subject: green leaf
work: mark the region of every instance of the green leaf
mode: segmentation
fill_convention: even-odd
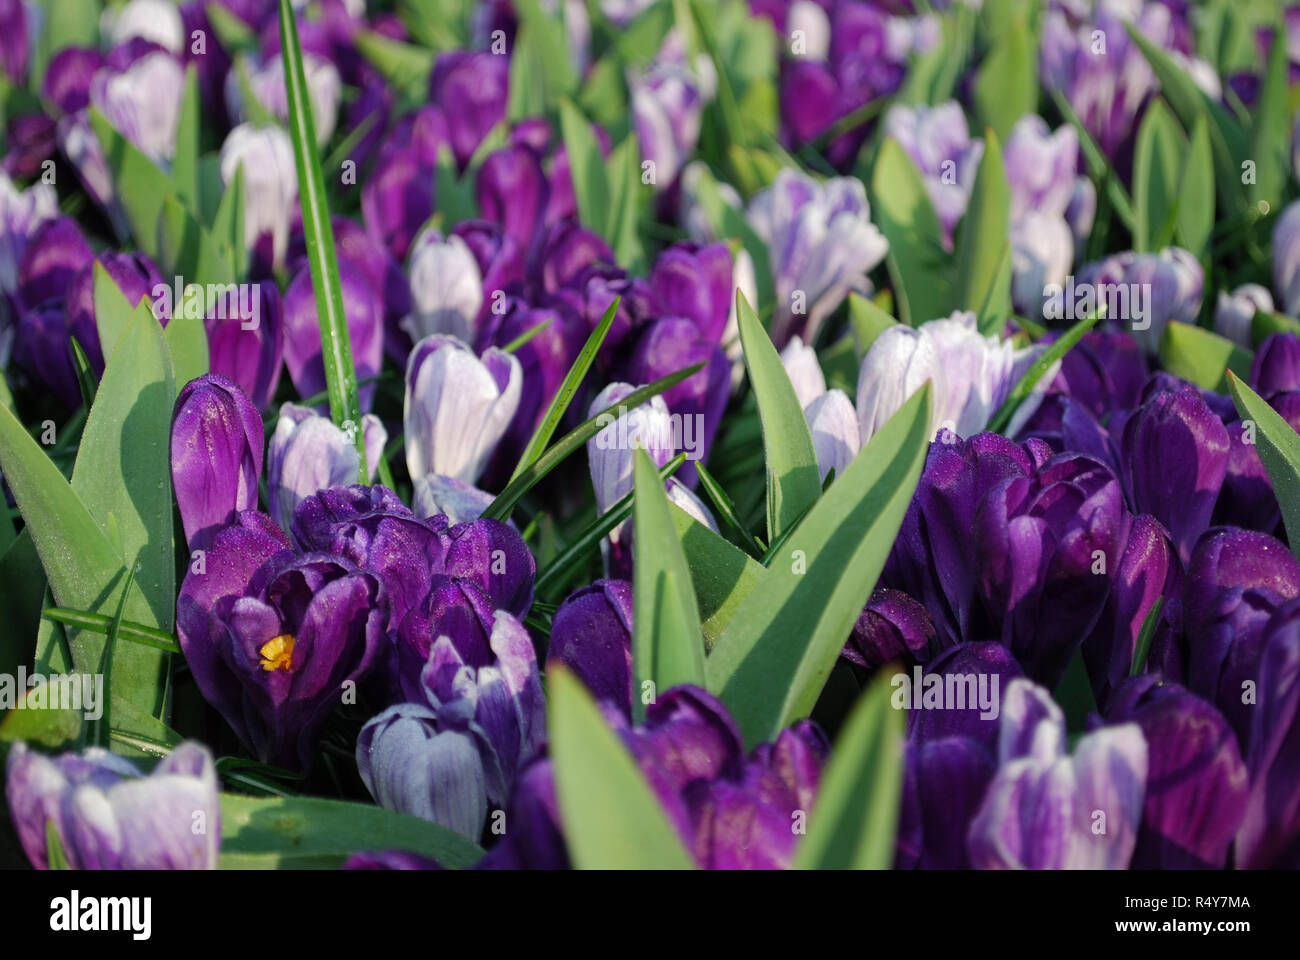
[[[506,116],[512,124],[528,117],[542,115],[547,111],[544,66],[533,31],[525,24],[520,24],[516,33],[510,57],[509,72],[509,87]]]
[[[237,52],[255,50],[259,44],[256,32],[217,0],[213,0],[205,5],[205,10],[209,23],[213,29],[222,48],[232,55]]]
[[[169,633],[146,625],[120,620],[117,624],[117,634],[118,638],[180,655],[182,651],[175,638]],[[108,635],[114,626],[114,620],[104,615],[82,611],[50,607],[41,611],[42,616],[58,623]]]
[[[577,391],[586,377],[615,318],[621,298],[615,297],[605,312],[598,326],[592,333],[561,384],[523,452],[510,479],[515,480],[538,459],[546,448]]]
[[[96,260],[93,270],[93,293],[96,312],[96,323],[102,354],[106,359],[111,355],[123,333],[132,320],[136,309],[130,302],[100,262]]]
[[[109,543],[117,544],[115,561],[120,568],[124,557],[134,558],[140,569],[127,596],[125,615],[129,620],[168,631],[172,628],[176,597],[172,531],[173,509],[170,475],[169,437],[176,387],[164,333],[146,304],[142,301],[107,358],[106,369],[85,426],[72,477],[72,489]],[[153,716],[165,716],[167,654],[138,645],[121,648],[115,655],[112,693]],[[59,606],[99,613],[117,596],[96,597],[90,602],[65,600],[56,589]],[[74,659],[81,668],[90,652],[77,655],[79,647],[103,647],[104,641],[78,630],[73,636]]]
[[[1172,223],[1179,205],[1181,171],[1184,158],[1188,156],[1188,143],[1178,123],[1161,99],[1156,99],[1148,107],[1138,133],[1134,159],[1135,249],[1140,252],[1153,252],[1166,244],[1160,242],[1168,237],[1166,227]]]
[[[637,225],[643,188],[641,180],[641,153],[636,136],[633,131],[612,151],[609,160],[611,200],[608,219],[604,233],[620,264],[625,264],[630,273],[642,273],[644,256],[637,230]]]
[[[775,348],[741,291],[736,290],[736,304],[740,336],[749,377],[755,394],[762,423],[767,472],[767,526],[770,541],[778,536],[820,496],[820,476],[810,431],[788,375]]]
[[[285,77],[289,107],[290,132],[294,147],[307,258],[311,274],[320,329],[325,376],[332,420],[338,426],[352,425],[359,458],[359,481],[366,484],[369,476],[363,433],[359,427],[362,417],[358,396],[357,374],[353,362],[347,318],[345,313],[332,227],[316,145],[315,130],[294,14],[290,0],[280,0],[280,21]]]
[[[192,380],[209,372],[209,350],[204,320],[188,317],[173,317],[163,333],[172,358],[175,383],[178,391]]]
[[[1290,154],[1292,137],[1288,55],[1287,44],[1279,42],[1272,45],[1258,102],[1252,114],[1248,157],[1256,163],[1255,183],[1248,190],[1249,197],[1258,204],[1277,209],[1281,203],[1290,172]],[[1288,33],[1279,21],[1275,26],[1275,36],[1285,37]]]
[[[718,482],[709,473],[702,462],[696,461],[696,469],[701,488],[718,513],[733,531],[745,549],[752,556],[761,543],[737,514],[735,504]]]
[[[200,123],[201,107],[196,66],[191,62],[187,67],[180,108],[175,152],[171,168],[171,177],[180,201],[191,209],[198,209],[200,197],[199,180]]]
[[[223,191],[211,223],[211,233],[224,252],[226,261],[232,266],[237,279],[242,279],[247,271],[248,259],[245,241],[245,228],[244,171],[242,161],[230,182]]]
[[[578,869],[690,869],[693,863],[629,750],[609,727],[592,697],[566,668],[558,666],[549,670],[549,737],[556,792],[570,858]]]
[[[273,869],[336,868],[350,853],[366,851],[404,850],[432,858],[447,868],[471,867],[484,853],[476,844],[441,826],[404,814],[389,811],[373,805],[309,797],[254,797],[225,793],[220,794],[222,839],[219,864],[222,869]]]
[[[1006,399],[990,420],[986,430],[993,432],[1001,432],[1007,427],[1020,405],[1046,373],[1100,320],[1097,315],[1077,322],[1048,347],[1043,353],[1025,372],[1009,393]]]
[[[687,559],[693,587],[701,617],[701,627],[706,649],[711,650],[735,614],[741,602],[761,581],[766,572],[761,564],[679,508],[673,507],[673,521]]]
[[[76,375],[84,406],[88,409],[93,403],[98,385],[92,366],[81,345],[74,335],[69,337],[70,345],[72,350]]]
[[[1205,255],[1214,225],[1216,192],[1212,149],[1209,134],[1208,120],[1203,116],[1196,121],[1193,128],[1179,183],[1179,194],[1182,199],[1177,208],[1176,234],[1180,245],[1199,259]]]
[[[1204,388],[1222,392],[1227,386],[1226,374],[1229,370],[1244,378],[1249,378],[1253,354],[1232,341],[1204,328],[1176,322],[1169,322],[1161,337],[1158,352],[1161,364],[1166,371]]]
[[[228,247],[223,248],[216,238],[174,197],[167,197],[164,201],[158,228],[159,261],[168,275],[181,277],[186,284],[233,284],[236,278],[234,267],[228,256]],[[183,312],[179,303],[171,305],[173,315]],[[205,303],[202,312],[205,316],[211,304]]]
[[[1004,268],[1004,261],[1009,261],[1009,228],[1011,195],[997,137],[990,131],[986,131],[984,153],[976,177],[967,211],[960,227],[957,245],[957,275],[955,293],[957,308],[977,312],[985,322],[980,325],[980,333],[997,333],[1010,312],[1010,271]],[[996,317],[997,326],[987,321]]]
[[[427,97],[428,85],[436,57],[433,52],[422,47],[400,41],[369,30],[357,30],[353,37],[358,51],[400,94],[422,100]]]
[[[46,820],[45,835],[47,851],[47,861],[50,870],[63,871],[71,869],[53,820]]]
[[[878,335],[898,322],[895,318],[885,311],[874,301],[852,291],[849,295],[849,316],[850,326],[858,358],[864,356]]]
[[[743,598],[706,663],[710,689],[727,704],[749,745],[773,739],[784,726],[809,714],[852,627],[869,598],[895,538],[921,472],[930,439],[931,388],[928,384],[905,403],[814,506],[753,590]]]
[[[1090,133],[1075,113],[1069,101],[1060,90],[1052,90],[1051,94],[1053,101],[1064,118],[1075,130],[1087,168],[1093,179],[1100,184],[1120,221],[1131,232],[1135,230],[1136,216],[1132,201],[1120,180]]]
[[[1145,667],[1155,632],[1158,626],[1165,598],[1161,596],[1156,598],[1144,619],[1135,647],[1129,675],[1131,677],[1139,676]]]
[[[1300,321],[1280,313],[1257,310],[1252,319],[1251,334],[1253,342],[1257,345],[1261,344],[1267,337],[1275,333],[1289,332],[1300,336]]]
[[[444,143],[438,147],[435,169],[435,193],[438,211],[442,218],[442,225],[447,229],[460,222],[478,217],[477,202],[474,191],[474,180],[468,174],[463,178],[458,175],[455,159],[449,144]]]
[[[648,680],[656,693],[682,684],[705,685],[703,640],[699,628],[700,616],[691,584],[690,570],[673,525],[669,501],[654,466],[644,451],[634,451],[634,555],[633,710],[635,720],[644,719],[645,707],[641,693]]]
[[[701,370],[705,364],[699,363],[662,378],[631,393],[620,402],[613,404],[582,423],[559,440],[507,485],[482,514],[484,518],[504,520],[508,518],[518,500],[560,463],[570,455],[583,447],[587,441],[608,425],[605,419],[610,414],[617,416],[619,408],[633,409]]]
[[[949,315],[953,301],[951,257],[943,250],[941,229],[919,170],[896,140],[887,136],[881,143],[871,181],[871,204],[874,217],[889,242],[888,267],[902,322],[913,325]]]
[[[571,60],[564,25],[559,17],[545,13],[537,0],[513,0],[513,6],[520,22],[526,26],[534,43],[541,63],[544,95],[543,104],[548,107],[558,102],[559,98],[571,95],[578,87],[578,77]]]
[[[115,196],[122,209],[133,237],[139,248],[155,260],[160,259],[157,235],[157,226],[165,199],[176,191],[175,184],[148,157],[116,131],[104,116],[93,106],[89,108],[90,123],[103,150],[106,163],[113,181]]]
[[[1013,29],[1009,29],[1001,36],[982,62],[976,77],[974,90],[975,104],[980,126],[992,128],[999,139],[1005,140],[1016,122],[1024,115],[1036,112],[1039,86],[1037,76],[1037,49],[1033,33],[1022,15]]]
[[[1255,424],[1258,451],[1281,509],[1288,540],[1293,553],[1300,551],[1300,435],[1265,401],[1234,373],[1230,371],[1227,376],[1229,390],[1243,422],[1250,421]]]
[[[560,102],[560,122],[563,140],[569,160],[572,180],[580,219],[583,225],[605,237],[611,203],[611,192],[605,161],[598,142],[586,118],[567,99]]]
[[[1195,83],[1188,73],[1171,58],[1168,52],[1153,43],[1127,22],[1125,28],[1152,68],[1160,85],[1162,94],[1186,129],[1194,129],[1198,118],[1204,114],[1209,120],[1208,130],[1213,150],[1218,191],[1227,207],[1239,206],[1245,199],[1239,162],[1249,156],[1246,134],[1221,105],[1209,98]]]
[[[33,648],[32,638],[38,629],[42,596],[46,588],[45,577],[29,530],[25,530],[12,540],[0,555],[0,583],[4,583],[4,589],[0,591],[0,623],[6,624],[4,631],[0,632],[0,673],[13,674],[19,663],[31,662]]]
[[[881,669],[858,700],[841,731],[819,785],[815,806],[808,818],[808,832],[797,849],[794,866],[800,869],[890,869],[895,855],[895,834],[902,792],[904,724],[903,711],[892,706],[889,671]]]

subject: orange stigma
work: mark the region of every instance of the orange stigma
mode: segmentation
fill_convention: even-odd
[[[260,648],[261,659],[260,664],[264,670],[268,672],[278,669],[288,672],[292,666],[292,655],[295,644],[295,638],[289,634],[283,634],[274,637]]]

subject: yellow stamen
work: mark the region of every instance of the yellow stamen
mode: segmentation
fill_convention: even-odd
[[[274,637],[260,648],[261,659],[260,664],[264,670],[268,672],[278,669],[288,672],[292,666],[292,655],[296,639],[291,634],[283,634]]]

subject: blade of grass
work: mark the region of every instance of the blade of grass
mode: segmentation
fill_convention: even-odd
[[[732,529],[737,533],[746,552],[757,559],[760,555],[759,551],[762,547],[762,543],[748,528],[736,513],[734,503],[724,490],[706,469],[702,462],[697,462],[696,467],[701,486],[719,513]]]
[[[181,649],[174,638],[168,633],[140,624],[123,620],[118,623],[118,638],[180,655]],[[103,615],[83,611],[49,607],[42,610],[42,617],[61,624],[108,635],[113,626],[113,619]]]
[[[992,432],[999,432],[1005,429],[1019,406],[1049,369],[1069,351],[1099,320],[1098,315],[1080,321],[1074,325],[1052,344],[1025,373],[1013,388],[1005,401],[991,419],[986,429]]]
[[[600,323],[593,332],[569,371],[521,456],[510,479],[514,480],[540,456],[556,430],[561,419],[590,368],[614,320],[621,298],[616,296],[607,309]]]
[[[280,0],[280,20],[285,79],[289,108],[290,132],[294,147],[306,249],[314,290],[322,343],[322,355],[332,420],[341,427],[349,423],[359,426],[362,416],[359,401],[357,379],[344,307],[333,234],[316,142],[315,132],[294,12],[290,0]],[[359,483],[367,483],[368,475],[363,431],[357,428],[354,432],[359,458]]]
[[[108,749],[110,743],[111,722],[110,711],[112,699],[112,662],[114,650],[123,618],[124,609],[134,581],[137,565],[133,561],[127,568],[127,573],[116,611],[110,625],[101,658],[99,671],[103,678],[103,687],[106,695],[98,718],[89,721],[89,742]]]

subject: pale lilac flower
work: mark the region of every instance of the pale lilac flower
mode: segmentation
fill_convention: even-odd
[[[157,44],[173,54],[179,55],[185,47],[185,31],[177,5],[169,0],[131,0],[124,6],[115,10],[106,10],[101,18],[101,32],[111,46],[116,46],[135,38],[140,38]]]
[[[753,196],[746,217],[768,247],[776,300],[770,336],[780,348],[797,332],[808,342],[814,342],[823,321],[852,290],[866,290],[866,274],[884,259],[889,247],[886,238],[870,221],[870,209],[862,182],[854,178],[834,178],[822,183],[792,169],[783,168],[771,186]]]
[[[478,479],[518,408],[522,387],[522,369],[516,357],[492,346],[479,358],[469,346],[454,337],[438,334],[426,337],[415,345],[408,361],[404,413],[407,465],[413,479],[430,474],[446,475],[471,484]]]
[[[106,66],[96,72],[91,84],[90,96],[92,104],[110,121],[114,128],[152,160],[166,168],[175,152],[184,82],[184,69],[171,53],[156,51],[145,55],[120,72]]]
[[[286,402],[281,407],[276,429],[268,443],[267,462],[267,489],[270,514],[287,533],[297,505],[320,490],[358,483],[360,460],[353,435],[311,409]],[[369,478],[373,478],[387,440],[386,430],[376,416],[365,414],[361,420]]]
[[[273,265],[282,265],[286,254],[298,190],[296,167],[292,144],[286,132],[278,127],[259,127],[246,123],[232,129],[223,143],[220,154],[220,167],[223,185],[228,187],[239,168],[243,168],[245,244],[248,250],[253,250],[264,235],[270,238]]]
[[[1270,312],[1274,311],[1274,302],[1269,290],[1258,284],[1248,283],[1238,287],[1230,293],[1226,291],[1219,291],[1213,323],[1217,333],[1248,349],[1253,349],[1252,324],[1255,313],[1259,311]]]
[[[935,106],[895,104],[884,117],[884,133],[897,141],[918,167],[944,234],[945,243],[951,244],[953,230],[966,211],[984,148],[983,140],[970,138],[965,114],[955,100]]]
[[[437,230],[428,229],[417,238],[409,254],[408,271],[411,305],[411,312],[400,324],[414,342],[434,334],[448,334],[467,343],[476,340],[476,321],[483,303],[483,285],[477,261],[462,238],[453,234],[445,239]]]
[[[329,141],[335,129],[342,90],[342,82],[338,69],[329,60],[309,52],[303,52],[303,65],[314,122],[317,145],[322,146]],[[285,85],[282,56],[277,54],[263,63],[244,62],[248,85],[262,107],[283,123],[287,123],[289,116],[287,91]],[[243,102],[243,92],[237,68],[232,68],[227,76],[225,91],[226,101],[232,120],[241,122],[247,119],[249,113]]]

